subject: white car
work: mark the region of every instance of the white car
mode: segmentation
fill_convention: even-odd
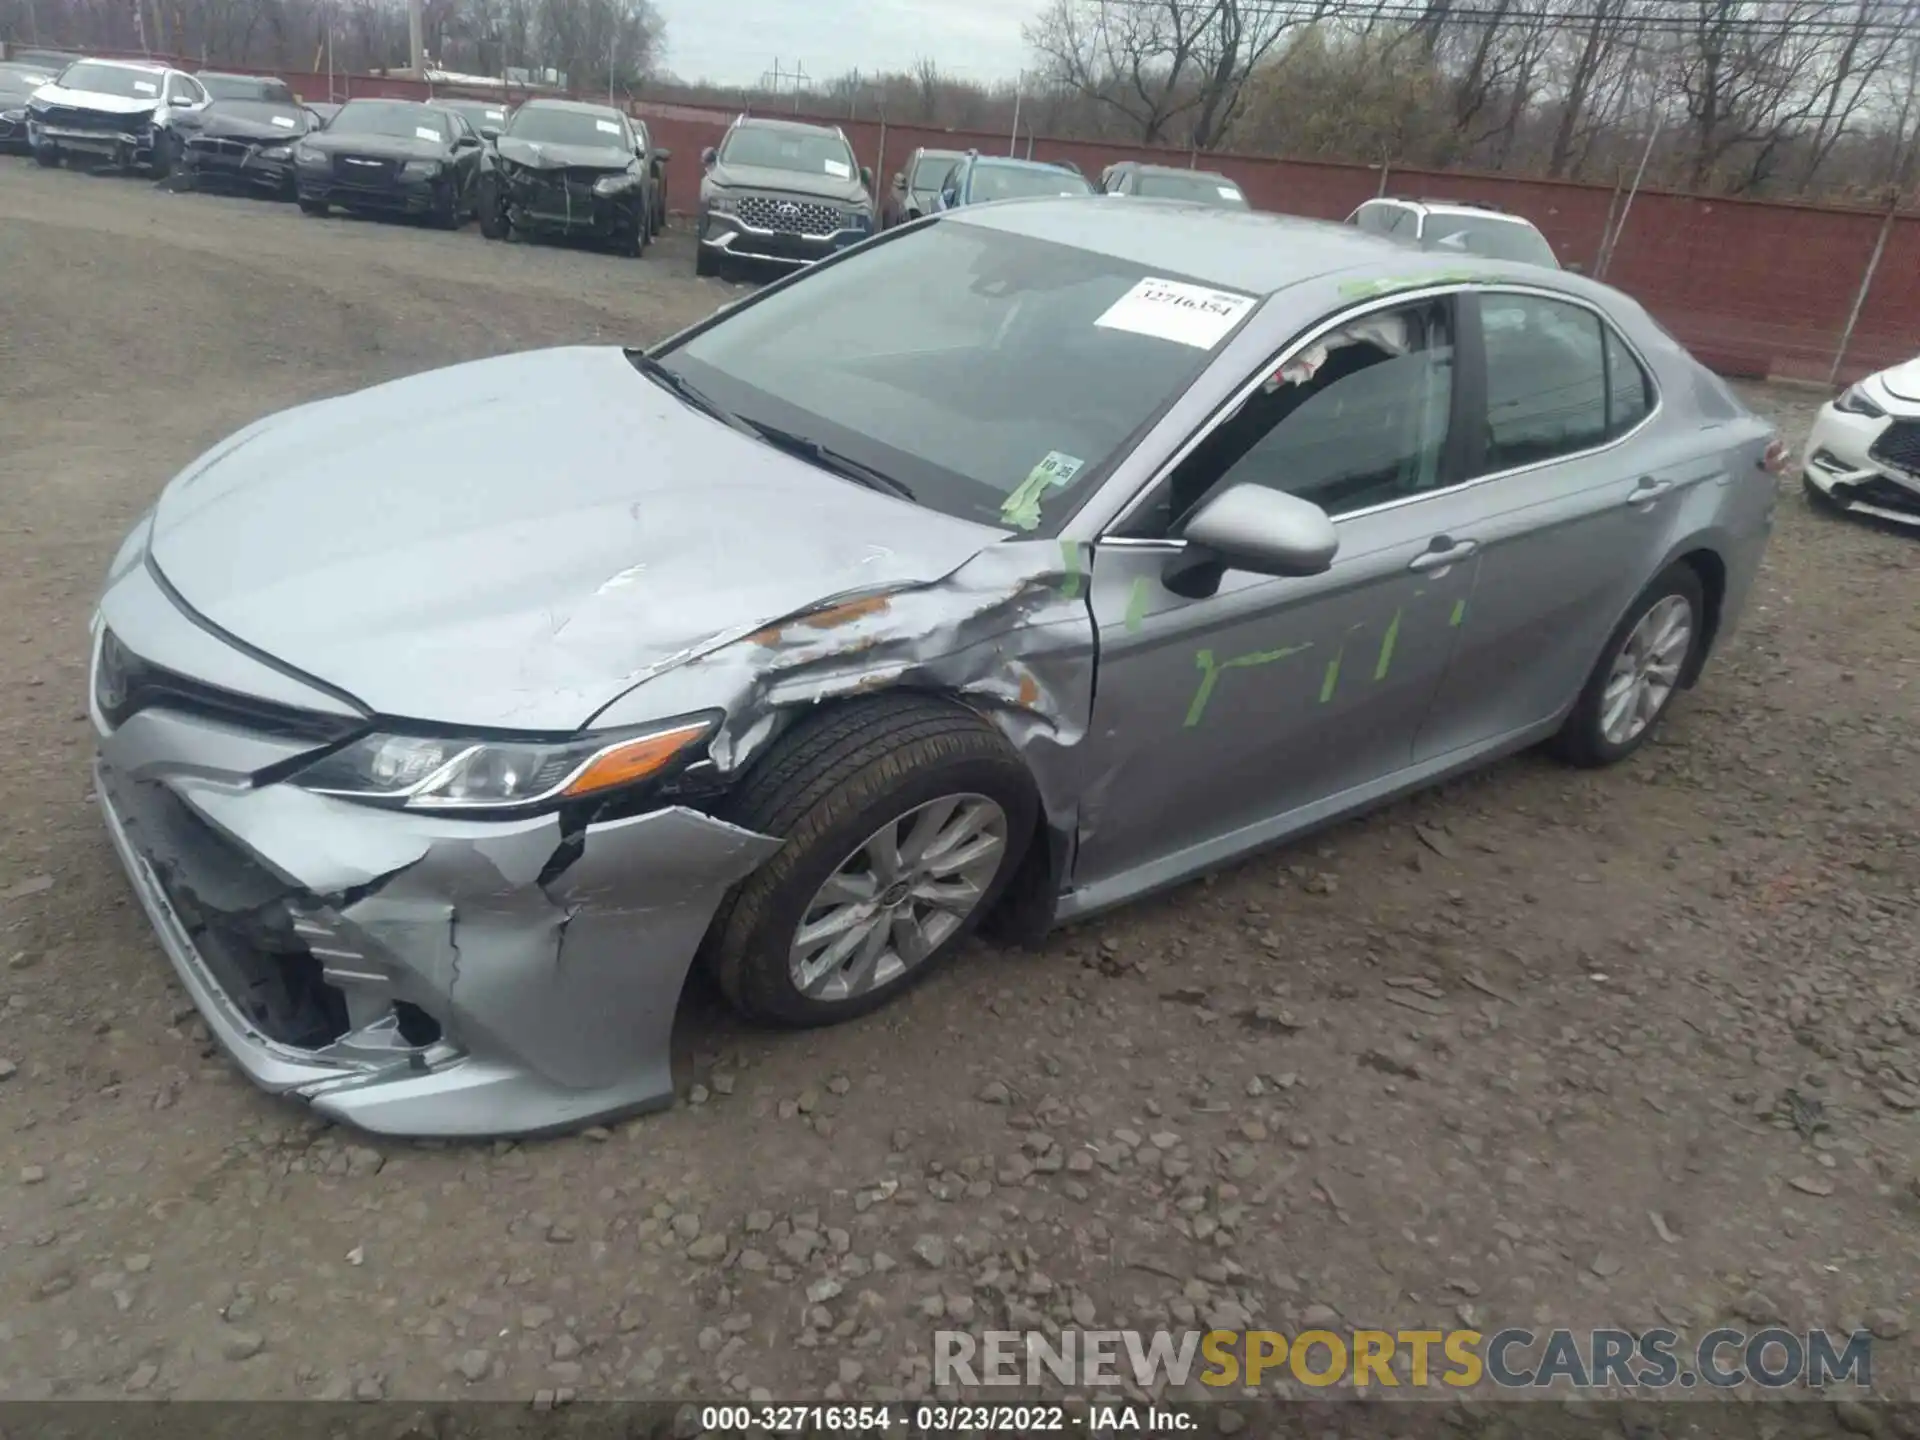
[[[1474,202],[1383,197],[1364,202],[1344,222],[1369,233],[1392,237],[1437,252],[1524,262],[1557,269],[1561,266],[1548,241],[1531,222],[1520,216]]]
[[[157,63],[84,58],[67,67],[52,83],[35,92],[26,107],[26,132],[36,161],[51,168],[71,156],[128,169],[144,168],[157,178],[165,176],[179,158],[183,142],[176,122],[205,109],[210,102],[207,92],[192,76]]]
[[[1818,504],[1905,525],[1920,525],[1920,357],[1865,378],[1822,407],[1807,442],[1803,479],[1809,496]]]

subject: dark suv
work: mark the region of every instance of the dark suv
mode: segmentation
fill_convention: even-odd
[[[875,229],[871,170],[858,164],[840,128],[742,116],[731,125],[719,146],[705,150],[697,223],[696,271],[701,275],[717,275],[727,260],[738,259],[798,267],[825,258],[871,235]]]

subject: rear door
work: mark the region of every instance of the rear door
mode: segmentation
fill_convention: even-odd
[[[1573,703],[1604,642],[1663,554],[1668,519],[1691,486],[1714,478],[1718,463],[1660,447],[1646,432],[1658,400],[1648,369],[1598,310],[1570,297],[1519,288],[1484,290],[1463,306],[1462,349],[1484,357],[1483,445],[1466,492],[1472,499],[1478,575],[1450,669],[1415,746],[1416,761],[1491,742],[1551,720]]]

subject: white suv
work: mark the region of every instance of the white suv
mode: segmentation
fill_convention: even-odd
[[[1366,231],[1406,240],[1426,249],[1561,268],[1550,245],[1536,227],[1522,217],[1470,202],[1381,198],[1365,202],[1348,217],[1347,223]]]

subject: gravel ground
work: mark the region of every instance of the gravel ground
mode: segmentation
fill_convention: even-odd
[[[694,279],[684,234],[635,261],[336,219],[0,162],[0,1011],[0,1397],[407,1397],[922,1396],[936,1327],[1376,1325],[1872,1326],[1878,1389],[1913,1375],[1920,1246],[1920,1007],[1916,963],[1920,551],[1910,539],[1819,517],[1790,497],[1744,629],[1652,747],[1620,769],[1586,775],[1527,756],[1015,954],[981,947],[880,1017],[831,1032],[780,1036],[745,1029],[697,993],[680,1019],[683,1105],[616,1130],[539,1143],[447,1147],[367,1140],[255,1093],[210,1046],[133,904],[88,798],[84,627],[102,569],[121,533],[175,468],[261,413],[424,367],[552,342],[653,340],[724,301],[728,286]],[[1803,394],[1753,391],[1797,442],[1813,410]]]

